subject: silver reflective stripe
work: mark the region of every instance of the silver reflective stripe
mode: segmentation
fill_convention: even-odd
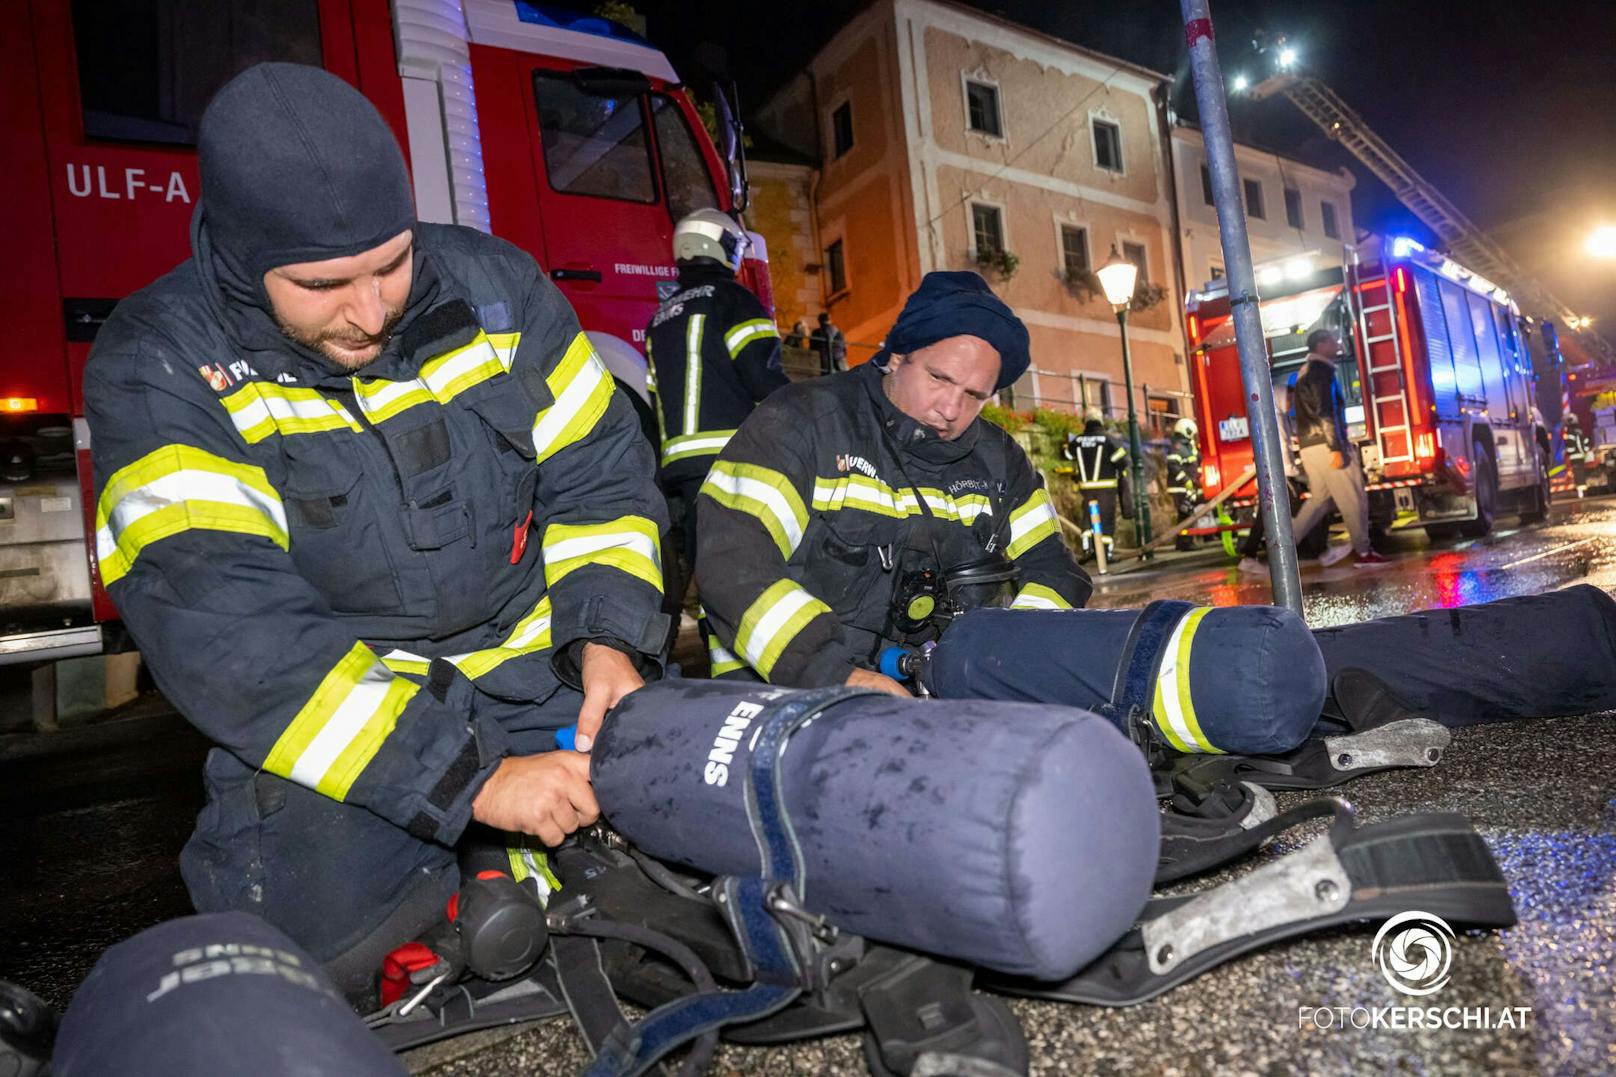
[[[687,351],[687,365],[684,401],[682,434],[693,434],[699,430],[699,413],[702,367],[701,349],[703,328],[706,315],[698,314],[691,316],[687,329],[686,347]]]

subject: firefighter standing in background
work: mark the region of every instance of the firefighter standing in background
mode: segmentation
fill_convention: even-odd
[[[1127,447],[1105,430],[1101,411],[1092,407],[1085,412],[1085,427],[1081,434],[1069,434],[1061,455],[1073,462],[1073,480],[1077,485],[1084,507],[1084,524],[1088,521],[1087,506],[1091,501],[1098,504],[1103,534],[1109,539],[1115,532],[1115,523],[1121,479],[1126,470],[1129,456]]]
[[[1590,453],[1588,441],[1580,426],[1580,421],[1574,412],[1567,412],[1564,427],[1565,458],[1573,473],[1577,497],[1584,498],[1587,487],[1587,475]]]
[[[772,318],[754,294],[735,280],[747,239],[738,221],[717,210],[703,209],[689,215],[676,224],[672,247],[678,267],[678,290],[661,304],[646,334],[661,434],[660,475],[676,534],[681,538],[683,555],[693,574],[695,567],[697,493],[714,460],[759,401],[788,382],[781,366],[779,335]],[[676,609],[684,589],[671,580],[668,594]]]
[[[1200,499],[1199,469],[1200,463],[1197,426],[1192,418],[1180,418],[1173,428],[1167,458],[1170,479],[1169,492],[1174,496],[1177,518],[1182,522],[1192,515]],[[1179,535],[1174,544],[1180,549],[1190,549],[1194,543],[1191,536]]]

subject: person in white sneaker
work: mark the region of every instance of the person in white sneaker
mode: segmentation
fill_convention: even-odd
[[[1353,554],[1355,567],[1383,564],[1388,560],[1372,550],[1368,522],[1368,502],[1363,474],[1353,446],[1346,433],[1344,404],[1335,375],[1335,361],[1342,347],[1334,330],[1320,329],[1308,334],[1308,358],[1291,394],[1300,456],[1310,495],[1293,521],[1293,534],[1305,535],[1333,509],[1339,508],[1349,534],[1351,544],[1328,547],[1319,558],[1321,565],[1330,566]]]

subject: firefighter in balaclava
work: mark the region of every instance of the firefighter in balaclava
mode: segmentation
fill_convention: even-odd
[[[1191,516],[1200,499],[1199,469],[1200,461],[1197,426],[1193,419],[1185,417],[1178,420],[1173,427],[1167,457],[1169,476],[1169,493],[1174,496],[1177,520],[1183,521]],[[1190,536],[1180,535],[1175,542],[1179,549],[1189,549],[1193,542]]]
[[[1114,535],[1120,483],[1126,471],[1129,456],[1127,447],[1105,430],[1102,413],[1096,407],[1085,411],[1085,426],[1082,434],[1069,434],[1061,455],[1073,463],[1073,478],[1083,504],[1084,522],[1088,521],[1089,503],[1097,503],[1103,535],[1108,539]]]
[[[660,477],[685,560],[694,571],[697,493],[714,460],[759,401],[788,381],[781,367],[779,334],[772,318],[758,298],[735,279],[746,248],[746,232],[734,218],[717,210],[703,209],[686,216],[675,225],[672,248],[678,267],[677,291],[662,302],[646,334],[661,436]],[[677,603],[683,593],[677,584],[667,592]]]

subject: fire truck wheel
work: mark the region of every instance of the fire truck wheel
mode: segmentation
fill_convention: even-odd
[[[1460,533],[1469,538],[1481,538],[1491,533],[1494,521],[1497,497],[1497,477],[1491,454],[1480,440],[1472,445],[1472,459],[1474,463],[1477,518],[1459,523]]]

